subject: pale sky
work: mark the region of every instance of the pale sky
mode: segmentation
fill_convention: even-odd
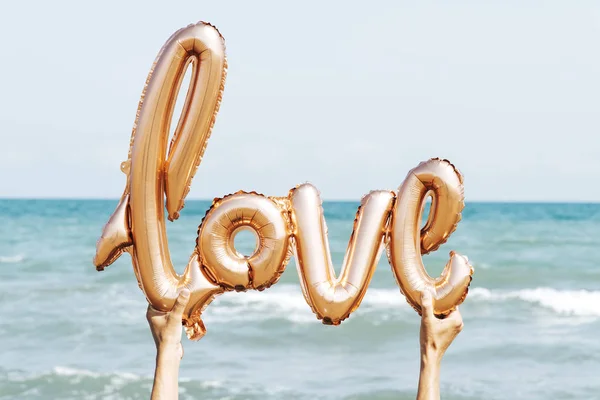
[[[159,49],[175,30],[203,19],[216,25],[226,39],[229,70],[222,106],[208,147],[188,198],[215,198],[243,188],[279,197],[297,184],[308,181],[320,188],[323,199],[357,199],[372,189],[396,189],[411,168],[423,160],[437,156],[451,159],[464,174],[467,201],[600,201],[600,2],[594,1],[316,1],[193,1],[12,1],[2,6],[0,17],[0,197],[117,198],[126,180],[118,166],[126,157],[136,109],[146,76]]]

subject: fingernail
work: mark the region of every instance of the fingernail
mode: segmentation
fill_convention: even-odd
[[[185,288],[181,290],[180,295],[181,296],[184,298],[186,298],[190,296],[190,292],[189,289]]]

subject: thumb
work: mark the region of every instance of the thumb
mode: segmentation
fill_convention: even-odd
[[[425,318],[425,316],[433,319],[434,315],[433,298],[431,291],[429,289],[425,288],[421,293],[421,301],[422,313]]]
[[[179,317],[181,317],[189,301],[190,297],[190,293],[189,289],[185,288],[183,289],[182,289],[178,297],[177,298],[173,308],[172,308],[171,312]]]

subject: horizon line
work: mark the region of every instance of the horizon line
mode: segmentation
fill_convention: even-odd
[[[600,204],[600,200],[492,200],[472,199],[474,200],[465,199],[465,203],[479,203],[502,204]],[[6,197],[0,196],[0,201],[33,201],[37,200],[46,201],[113,201],[118,202],[120,198],[116,197],[112,198],[104,197]],[[361,199],[327,198],[322,198],[323,202],[358,203],[359,203]],[[213,202],[215,198],[189,198],[184,201]]]

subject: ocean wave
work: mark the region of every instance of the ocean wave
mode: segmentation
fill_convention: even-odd
[[[0,398],[52,398],[75,399],[100,396],[106,399],[120,399],[133,397],[123,396],[123,392],[144,393],[148,392],[147,388],[152,382],[152,376],[143,377],[130,373],[115,372],[111,373],[101,373],[88,370],[61,366],[56,366],[50,370],[36,373],[29,373],[22,371],[8,370],[2,370],[0,376],[0,384],[7,396],[0,395]]]
[[[56,366],[47,371],[35,373],[13,370],[4,370],[0,367],[0,387],[6,390],[7,398],[0,392],[0,399],[9,398],[56,398],[69,399],[92,398],[115,399],[132,399],[147,398],[152,387],[153,375],[143,376],[128,372],[98,372],[89,370],[63,366]],[[252,399],[269,399],[286,397],[290,394],[299,395],[287,388],[276,385],[269,387],[264,385],[260,386],[229,380],[208,380],[186,377],[179,377],[180,399],[207,398]]]
[[[46,378],[57,377],[65,378],[69,380],[79,382],[86,378],[97,379],[104,379],[113,382],[123,382],[152,381],[154,377],[150,375],[144,376],[126,372],[122,372],[102,373],[84,369],[62,366],[54,366],[51,370],[35,374],[30,374],[20,373],[16,371],[11,371],[6,374],[7,380],[14,382],[21,382],[44,379]],[[199,382],[200,386],[207,388],[219,388],[225,384],[221,381],[212,381],[208,380]],[[179,380],[181,382],[193,382],[196,380],[182,376]]]
[[[153,378],[149,376],[144,378],[135,374],[123,372],[108,373],[104,374],[83,369],[79,369],[61,366],[57,366],[52,369],[51,374],[58,376],[69,377],[73,377],[106,378],[116,378],[120,380],[127,381],[136,381],[144,379],[149,379]]]
[[[559,290],[547,287],[541,287],[532,289],[525,289],[514,291],[495,291],[484,288],[475,288],[470,291],[469,296],[475,299],[493,302],[511,300],[519,300],[538,305],[563,315],[600,317],[600,291],[574,290]]]
[[[229,322],[233,320],[255,320],[284,319],[294,323],[314,323],[316,319],[305,299],[299,287],[295,285],[282,285],[263,292],[251,291],[243,293],[227,293],[217,298],[209,308],[204,312],[205,320],[212,322]],[[361,313],[385,310],[397,310],[401,312],[411,310],[404,297],[398,289],[369,289],[359,308]],[[384,319],[389,319],[389,315],[380,315]]]
[[[8,381],[15,382],[23,382],[41,380],[46,380],[53,377],[60,377],[70,381],[79,382],[84,379],[106,379],[115,383],[120,382],[145,380],[152,379],[152,376],[144,377],[129,373],[123,372],[101,373],[88,370],[62,366],[55,366],[52,370],[33,374],[27,374],[16,371],[10,371],[4,375]]]
[[[277,323],[284,321],[291,324],[315,324],[317,319],[306,301],[298,284],[279,284],[262,292],[252,291],[239,293],[229,292],[219,296],[203,311],[203,320],[208,325],[228,325],[232,323],[254,322]],[[471,287],[467,298],[463,307],[469,307],[469,313],[493,307],[495,313],[506,313],[516,309],[526,307],[547,310],[561,317],[586,317],[594,319],[600,318],[600,291],[572,290],[561,290],[549,287],[527,288],[518,290]],[[378,325],[401,321],[413,321],[414,312],[397,286],[385,288],[369,288],[359,307],[346,323],[360,322],[374,325]],[[140,310],[146,306],[144,298],[129,286],[119,283],[103,287],[97,294],[97,301],[82,309],[78,318],[86,321],[91,315],[95,319],[99,316],[111,318],[116,317],[125,324],[140,322]],[[77,299],[82,298],[83,294],[79,293]]]
[[[19,263],[23,261],[24,261],[25,257],[22,255],[15,255],[13,256],[0,256],[0,264],[5,263],[7,264],[12,263]]]
[[[229,322],[237,320],[260,320],[283,319],[295,323],[314,323],[316,318],[305,300],[299,287],[295,285],[285,285],[272,288],[264,292],[228,293],[217,298],[204,314],[206,322]],[[466,302],[472,304],[506,303],[518,301],[550,310],[559,315],[568,316],[600,317],[600,291],[572,290],[562,290],[542,287],[523,289],[515,291],[483,288],[471,288]],[[354,315],[360,314],[369,316],[373,323],[404,318],[405,314],[414,312],[398,289],[387,289],[373,288],[368,290],[359,308]]]

